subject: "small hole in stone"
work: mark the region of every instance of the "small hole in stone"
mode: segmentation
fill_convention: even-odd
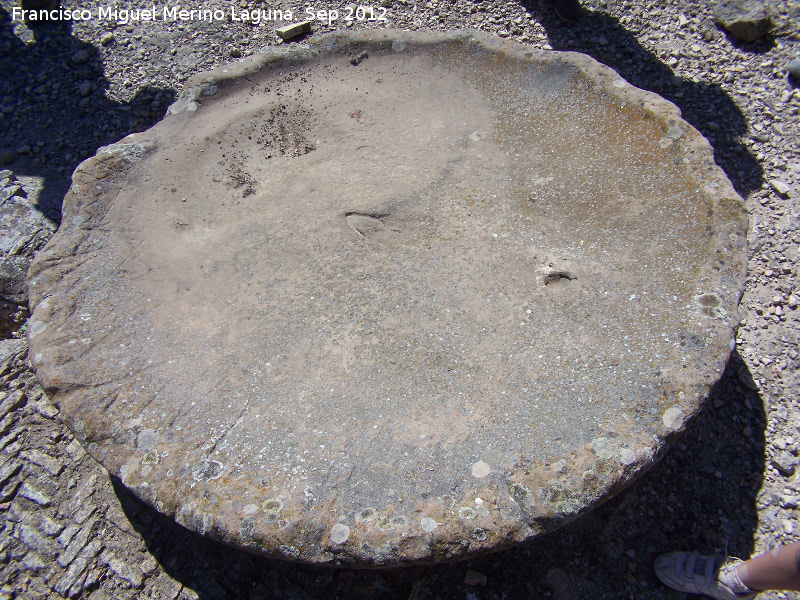
[[[570,273],[566,271],[555,271],[547,274],[544,279],[544,285],[547,286],[554,283],[560,283],[574,280],[576,277]]]
[[[370,521],[375,518],[376,514],[375,510],[371,508],[367,508],[362,511],[357,515],[356,519],[358,523]]]
[[[362,217],[380,220],[390,215],[386,213],[378,212],[371,213],[365,212],[351,211],[347,211],[344,216],[346,217]]]
[[[475,528],[470,536],[474,539],[478,541],[484,541],[487,539],[487,535],[485,531],[481,528]]]

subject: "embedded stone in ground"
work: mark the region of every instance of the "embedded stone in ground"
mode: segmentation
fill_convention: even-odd
[[[746,216],[742,202],[713,160],[711,148],[669,102],[629,85],[587,56],[539,51],[472,32],[442,35],[379,31],[326,36],[295,47],[276,48],[192,80],[162,123],[103,149],[76,169],[60,230],[31,267],[30,356],[43,385],[87,450],[142,499],[201,534],[264,554],[298,561],[367,566],[453,559],[510,545],[552,530],[598,503],[648,467],[696,412],[728,360],[744,280]]]
[[[716,22],[727,30],[735,39],[745,42],[753,42],[769,32],[773,25],[772,16],[774,9],[762,0],[718,0],[714,6],[714,18]]]

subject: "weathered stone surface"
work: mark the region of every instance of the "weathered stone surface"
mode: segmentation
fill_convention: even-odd
[[[142,584],[142,574],[140,570],[132,567],[123,560],[112,553],[112,552],[106,551],[100,557],[117,576],[125,580],[134,587],[140,587]]]
[[[27,350],[27,342],[23,339],[4,339],[0,341],[0,374],[8,370],[13,362],[23,356]]]
[[[8,392],[0,392],[0,417],[4,417],[13,410],[25,405],[27,398],[22,390],[15,390]],[[24,340],[19,340],[17,345],[24,345]]]
[[[54,543],[43,536],[33,527],[21,523],[17,523],[14,528],[13,536],[18,539],[29,548],[47,559],[52,560],[57,550]]]
[[[714,17],[716,22],[723,27],[737,40],[751,43],[769,32],[773,25],[772,18],[767,4],[762,0],[717,0],[714,9]]]
[[[26,304],[28,299],[26,280],[28,267],[35,253],[44,246],[55,230],[54,224],[35,208],[25,197],[25,191],[16,183],[13,173],[3,170],[0,175],[2,186],[0,186],[0,300],[6,300],[19,305]]]
[[[21,452],[20,456],[32,463],[41,467],[54,476],[58,476],[63,469],[63,465],[56,459],[38,450],[31,450],[29,451]]]
[[[34,311],[28,328],[32,362],[44,387],[87,450],[144,500],[198,532],[268,555],[310,562],[369,565],[446,560],[519,542],[557,527],[619,488],[653,461],[698,408],[728,359],[744,277],[746,217],[741,200],[713,161],[710,147],[669,102],[633,87],[585,55],[539,52],[472,32],[439,36],[378,31],[320,38],[307,46],[275,49],[193,80],[160,125],[105,149],[76,169],[58,234],[36,260],[29,275]],[[354,68],[348,58],[366,51],[370,58]]]
[[[62,566],[66,567],[72,562],[81,550],[85,547],[89,540],[94,523],[90,522],[82,526],[67,543],[65,551],[58,557],[58,563]],[[62,541],[60,537],[58,541]]]
[[[19,490],[18,494],[23,497],[35,503],[40,506],[45,507],[49,506],[51,504],[52,500],[46,493],[41,490],[34,484],[28,481],[25,481]]]
[[[103,543],[99,540],[93,540],[85,546],[74,560],[69,563],[69,567],[66,572],[54,587],[57,592],[63,595],[67,592],[84,572],[95,556],[100,553],[103,548]]]

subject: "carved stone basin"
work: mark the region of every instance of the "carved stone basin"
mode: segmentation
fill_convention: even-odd
[[[585,55],[539,51],[474,32],[439,35],[380,31],[324,36],[305,45],[278,48],[193,79],[161,124],[100,151],[76,170],[60,230],[31,268],[31,361],[50,396],[88,451],[142,499],[197,532],[264,554],[301,561],[368,566],[451,559],[507,546],[553,529],[611,495],[653,463],[718,381],[729,355],[744,281],[747,218],[742,202],[713,160],[711,148],[669,102],[637,89]]]

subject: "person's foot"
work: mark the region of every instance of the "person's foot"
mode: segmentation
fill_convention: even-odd
[[[697,553],[674,552],[657,556],[654,567],[657,577],[667,586],[675,590],[687,593],[704,595],[719,600],[749,600],[755,597],[756,593],[737,593],[719,579],[718,574],[734,569],[742,561],[733,558],[702,556]]]
[[[579,0],[554,0],[555,10],[556,14],[563,20],[569,23],[574,23],[578,21],[581,15],[582,9]]]

